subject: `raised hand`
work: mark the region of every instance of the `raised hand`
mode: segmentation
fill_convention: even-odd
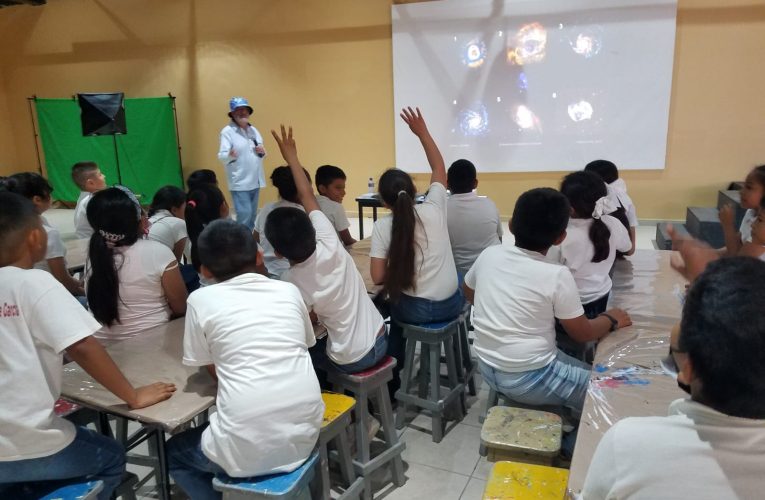
[[[280,134],[273,130],[271,132],[278,145],[283,158],[289,165],[298,164],[297,149],[295,141],[293,138],[293,133],[291,125],[286,131],[284,125],[280,125]]]
[[[425,136],[429,134],[425,121],[418,107],[413,110],[410,106],[402,109],[400,116],[409,127],[412,132],[421,139]]]
[[[666,229],[672,240],[673,244],[673,248],[677,253],[673,253],[670,259],[671,267],[674,269],[690,282],[694,281],[705,269],[709,263],[719,258],[720,254],[706,244],[700,241],[692,239],[679,237],[671,225]]]
[[[174,384],[159,382],[157,382],[152,384],[135,389],[135,400],[129,405],[131,409],[138,409],[150,406],[159,402],[169,399],[176,390],[176,386]]]
[[[724,204],[719,211],[719,219],[721,223],[724,227],[733,227],[734,225],[735,213],[732,206],[729,204]]]

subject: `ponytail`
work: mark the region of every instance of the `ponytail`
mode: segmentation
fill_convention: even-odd
[[[201,263],[197,246],[199,236],[207,225],[214,220],[221,218],[221,208],[225,202],[225,198],[218,187],[210,184],[200,186],[188,193],[185,211],[185,218],[188,236],[191,247],[191,258],[194,269],[199,272],[201,267]]]
[[[119,269],[122,263],[115,262],[116,254],[114,248],[132,246],[139,238],[141,231],[141,209],[135,196],[124,187],[116,187],[103,190],[94,194],[87,207],[87,218],[94,230],[89,243],[89,265],[87,283],[87,295],[89,307],[95,318],[101,323],[108,326],[120,321],[119,314]]]
[[[415,187],[410,176],[401,170],[395,169],[389,169],[381,177],[379,183],[379,190],[381,198],[392,210],[393,214],[390,244],[387,257],[386,278],[385,289],[393,302],[397,302],[404,290],[416,288],[415,265],[415,235],[416,215],[414,208]]]
[[[608,227],[602,220],[602,216],[606,214],[606,200],[603,200],[608,194],[604,181],[595,173],[587,171],[572,172],[564,178],[561,185],[561,193],[567,197],[574,212],[574,216],[581,219],[592,218],[593,220],[589,230],[589,237],[594,249],[594,254],[591,262],[596,263],[606,260],[610,254],[610,237],[611,233]]]

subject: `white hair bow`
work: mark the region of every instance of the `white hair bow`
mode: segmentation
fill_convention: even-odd
[[[602,216],[614,212],[617,208],[613,202],[608,196],[604,196],[597,200],[592,215],[593,219],[601,219]]]

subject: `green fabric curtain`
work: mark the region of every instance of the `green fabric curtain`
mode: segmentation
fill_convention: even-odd
[[[124,100],[127,129],[127,134],[114,136],[83,136],[80,119],[80,109],[75,99],[34,99],[47,176],[54,189],[53,198],[64,201],[76,201],[80,191],[71,178],[71,166],[78,161],[95,161],[105,175],[108,185],[118,184],[117,161],[118,157],[122,183],[136,192],[143,204],[149,204],[155,193],[161,187],[167,185],[183,186],[171,97],[155,98],[133,98]]]

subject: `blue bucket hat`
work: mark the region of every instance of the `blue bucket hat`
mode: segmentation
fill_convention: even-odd
[[[230,118],[232,112],[237,108],[242,107],[246,107],[251,115],[253,112],[253,108],[249,104],[247,99],[243,97],[231,97],[229,104],[230,110],[228,114]]]

